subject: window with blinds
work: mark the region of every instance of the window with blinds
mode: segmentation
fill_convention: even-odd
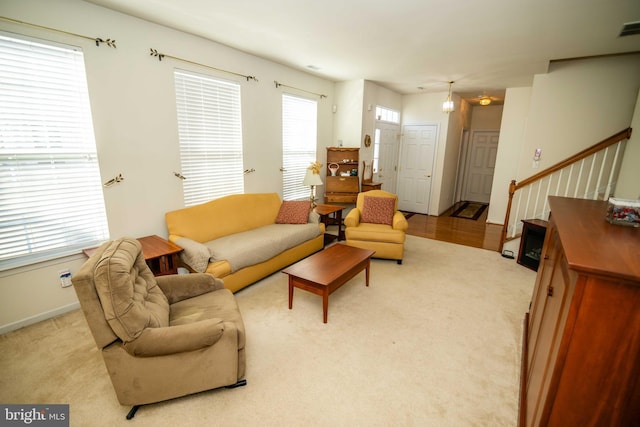
[[[317,130],[317,101],[290,95],[283,93],[282,100],[283,157],[283,200],[309,199],[310,188],[303,185],[306,170],[312,162],[316,162]]]
[[[108,228],[96,151],[84,64],[83,54],[80,48],[20,38],[0,32],[0,271],[80,252],[82,248],[94,246],[109,238]]]
[[[181,70],[175,70],[175,80],[181,163],[181,173],[186,178],[183,182],[184,199],[185,207],[203,203],[226,195],[244,193],[240,85],[236,83],[217,79],[207,76]]]

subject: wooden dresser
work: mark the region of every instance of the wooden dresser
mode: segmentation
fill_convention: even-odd
[[[327,147],[327,155],[326,159],[327,163],[326,184],[324,197],[325,203],[356,203],[357,196],[360,190],[358,173],[359,161],[359,148]],[[338,168],[335,176],[331,176],[331,165],[337,165]],[[347,176],[342,176],[341,173],[351,174]],[[352,171],[355,171],[355,175],[351,175]]]
[[[607,202],[556,197],[549,198],[551,215],[546,235],[529,313],[525,316],[519,422],[519,426],[640,426],[640,229],[610,224],[605,220]]]

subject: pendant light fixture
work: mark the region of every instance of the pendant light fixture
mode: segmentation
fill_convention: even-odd
[[[454,110],[454,103],[452,100],[452,85],[455,81],[450,81],[449,84],[449,88],[447,100],[443,102],[443,107],[442,105],[443,112],[448,113],[453,112]]]

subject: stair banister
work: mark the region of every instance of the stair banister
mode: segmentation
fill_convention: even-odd
[[[568,158],[559,162],[540,172],[517,183],[514,179],[509,185],[509,191],[508,200],[499,251],[502,252],[505,241],[506,242],[514,194],[518,191],[547,177],[558,171],[562,174],[564,168],[570,167],[565,196],[568,192],[574,165],[581,161],[577,180],[577,184],[573,194],[575,198],[577,195],[579,184],[583,174],[584,160],[593,155],[594,159],[591,164],[589,173],[587,177],[588,181],[585,187],[585,193],[583,198],[587,198],[592,176],[598,153],[605,149],[602,165],[604,165],[607,155],[607,151],[610,146],[630,138],[632,129],[629,127],[603,140],[592,146],[587,148]],[[611,191],[611,182],[615,173],[614,169],[620,154],[620,143],[616,148],[615,156],[612,164],[612,168],[610,172],[605,196],[607,199]],[[602,177],[603,169],[601,169],[598,176],[598,184],[595,188],[599,188]],[[560,184],[562,180],[562,175],[560,175],[557,185],[556,194],[559,194]],[[537,208],[540,187],[538,189],[535,206]],[[531,194],[527,199],[527,207],[524,212],[528,212],[528,205]],[[549,194],[551,180],[548,184],[547,194]],[[546,205],[546,196],[544,204]]]

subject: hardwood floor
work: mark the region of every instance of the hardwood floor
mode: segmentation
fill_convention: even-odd
[[[420,214],[414,214],[408,218],[409,227],[406,234],[422,237],[458,244],[497,251],[499,248],[502,229],[502,225],[490,224],[486,223],[488,209],[486,209],[478,219],[474,220],[452,217],[448,215],[460,206],[456,204],[446,212],[439,217]]]

